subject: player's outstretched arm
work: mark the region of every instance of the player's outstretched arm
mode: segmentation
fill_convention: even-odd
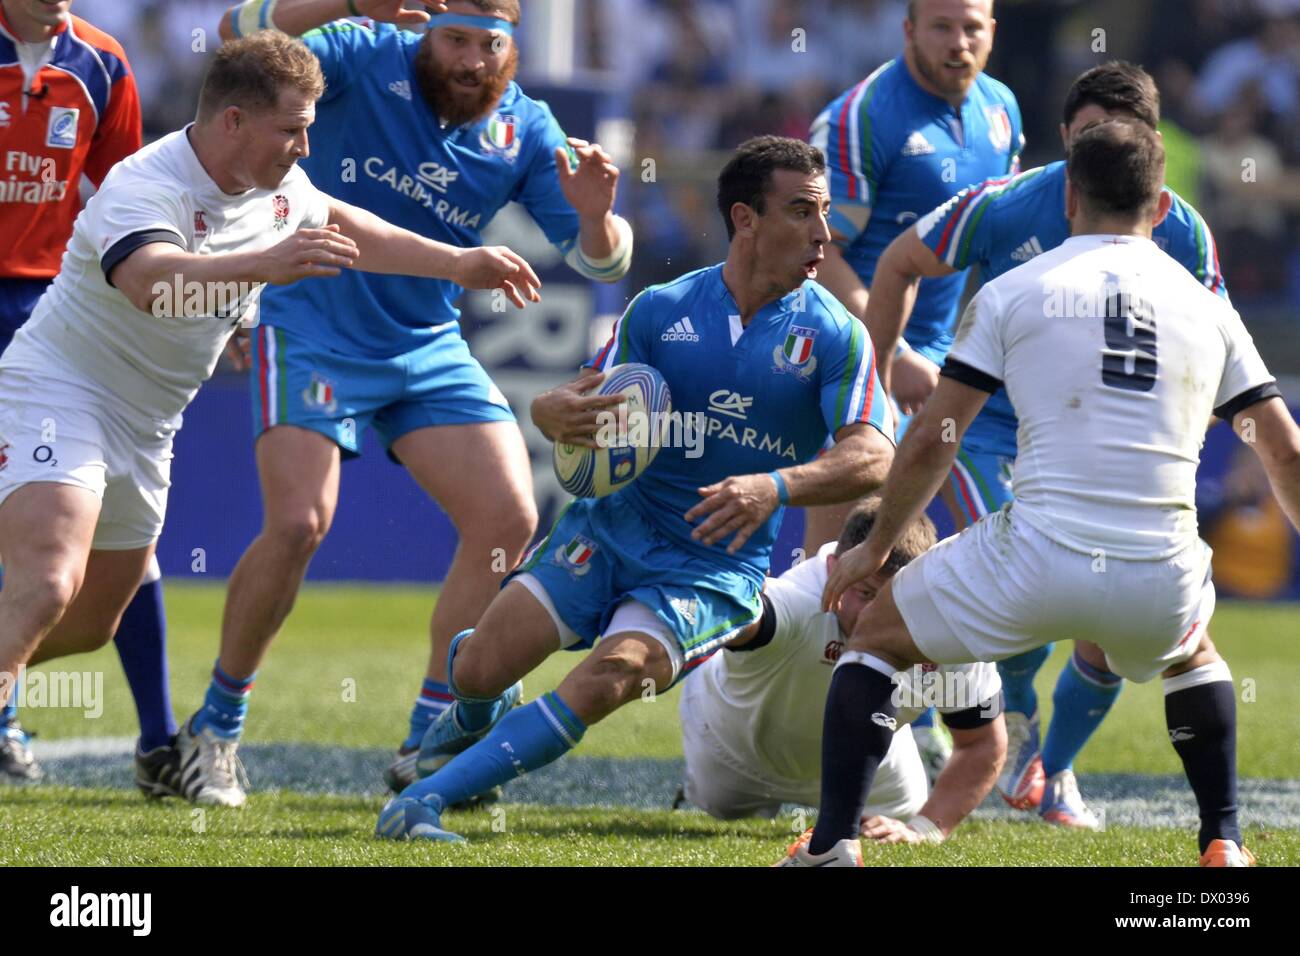
[[[912,310],[921,278],[949,275],[956,271],[940,260],[924,242],[914,227],[905,230],[891,242],[877,263],[865,309],[864,319],[876,350],[879,377],[887,391],[895,392],[899,383],[894,382],[891,372],[895,352]]]
[[[292,36],[298,36],[332,21],[354,15],[365,16],[377,21],[390,22],[402,27],[419,28],[429,21],[429,13],[403,8],[403,0],[296,0],[279,0],[274,5],[272,24],[268,12],[271,0],[249,0],[228,9],[221,18],[219,31],[223,40],[250,35],[258,29],[270,26]],[[437,0],[424,0],[424,5],[433,13],[446,12],[446,4]]]
[[[883,481],[893,458],[893,445],[876,428],[864,422],[841,427],[836,433],[834,447],[808,464],[780,469],[775,473],[786,488],[786,504],[803,506],[840,503],[857,499],[875,490]],[[701,522],[692,532],[693,538],[709,546],[732,538],[727,550],[733,555],[783,502],[777,480],[772,474],[751,474],[731,477],[722,482],[698,489],[703,499],[684,515],[689,523]]]
[[[1233,429],[1252,449],[1260,459],[1279,503],[1294,527],[1300,531],[1300,431],[1282,398],[1275,396],[1248,406],[1233,417]]]
[[[530,415],[535,426],[552,442],[570,444],[594,449],[599,447],[595,437],[600,425],[599,413],[603,410],[612,410],[624,402],[623,396],[590,394],[605,378],[604,373],[585,366],[576,379],[541,393],[534,398],[530,407]]]
[[[938,491],[951,469],[962,436],[991,393],[943,377],[931,398],[911,423],[900,445],[882,492],[883,500],[868,539],[840,555],[830,573],[823,597],[823,611],[834,611],[838,606],[840,596],[853,585],[881,569],[906,526],[918,517]]]
[[[524,308],[526,301],[539,302],[540,280],[527,262],[511,250],[498,246],[466,249],[431,240],[392,224],[365,210],[335,199],[330,201],[330,223],[337,225],[355,241],[359,253],[352,268],[376,273],[397,274],[450,280],[467,289],[501,289],[517,307]]]
[[[254,252],[205,255],[191,254],[168,242],[153,242],[141,246],[112,268],[109,279],[138,309],[158,315],[169,314],[173,303],[190,301],[189,290],[195,287],[218,290],[231,283],[256,283],[287,284],[304,278],[334,276],[354,262],[357,252],[355,244],[335,227],[301,229],[271,248]],[[210,304],[205,295],[202,314],[210,314]]]

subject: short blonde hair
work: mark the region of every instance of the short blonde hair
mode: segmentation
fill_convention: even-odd
[[[275,109],[281,90],[290,88],[318,100],[325,90],[325,82],[318,59],[302,42],[277,31],[264,30],[247,37],[229,40],[222,44],[207,72],[199,98],[198,117],[201,122],[232,105],[248,111],[263,111]]]

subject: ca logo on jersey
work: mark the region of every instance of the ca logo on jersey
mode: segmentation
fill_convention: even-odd
[[[480,146],[486,154],[499,156],[512,164],[517,157],[521,146],[521,130],[518,118],[509,114],[495,113],[487,122],[480,137]]]
[[[711,394],[709,400],[709,410],[727,416],[743,420],[747,418],[747,412],[754,402],[753,397],[746,397],[726,389],[720,389]]]
[[[561,550],[557,553],[556,562],[575,576],[582,576],[590,571],[589,561],[597,549],[594,543],[582,535],[578,534]]]
[[[1001,151],[1010,149],[1012,141],[1012,126],[1005,106],[998,105],[993,107],[986,107],[985,111],[989,126],[989,137],[992,144],[995,148]]]
[[[76,144],[79,115],[79,109],[75,108],[55,107],[51,111],[47,128],[47,136],[46,143],[47,147],[70,149],[74,148]]]
[[[805,327],[792,326],[784,343],[775,349],[773,355],[776,372],[793,374],[804,382],[816,371],[817,359],[812,355],[814,340],[817,334],[817,329]]]

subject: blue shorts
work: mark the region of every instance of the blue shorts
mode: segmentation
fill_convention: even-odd
[[[0,354],[7,348],[17,330],[27,321],[37,302],[53,280],[46,279],[26,279],[6,278],[0,280]]]
[[[577,636],[569,648],[590,648],[605,631],[620,604],[630,599],[641,603],[663,624],[681,651],[682,663],[678,681],[761,616],[762,573],[745,573],[688,551],[662,533],[624,495],[616,494],[600,499],[575,499],[565,508],[548,535],[506,580],[527,572],[542,585],[560,620]]]
[[[388,448],[404,434],[426,427],[516,420],[506,399],[471,353],[458,330],[453,328],[411,352],[388,359],[345,354],[315,344],[284,329],[262,323],[252,334],[253,373],[250,377],[255,436],[278,424],[289,424],[315,431],[338,443],[345,458],[358,456],[362,430],[372,426]]]
[[[974,523],[987,514],[1000,511],[1005,504],[1013,500],[1011,488],[1015,459],[1011,457],[974,452],[964,447],[959,450],[949,478],[959,510],[964,517],[967,525]]]

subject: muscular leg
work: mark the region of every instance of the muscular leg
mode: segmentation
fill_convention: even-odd
[[[659,688],[666,688],[672,681],[672,661],[661,643],[647,634],[628,631],[607,636],[565,679],[555,691],[505,715],[487,735],[430,776],[403,790],[402,797],[430,802],[438,812],[525,773],[552,762],[577,745],[588,726],[641,695],[646,678]],[[456,687],[467,695],[485,696],[517,679],[522,661],[541,652],[540,628],[530,628],[533,647],[515,649],[508,665],[499,664],[510,645],[502,640],[494,610],[504,602],[497,601],[464,647],[469,652],[482,634],[488,638],[467,658],[464,673],[459,652],[453,666]],[[512,585],[502,596],[515,592],[520,610],[526,607],[522,595],[533,600],[535,614],[550,620],[538,602],[519,585]],[[385,835],[385,819],[381,815],[380,832]]]
[[[5,556],[6,570],[5,587],[0,592],[0,704],[7,702],[19,672],[42,641],[59,622],[83,586],[90,546],[100,509],[100,500],[92,493],[79,487],[41,482],[18,487],[0,506],[0,552]]]
[[[862,812],[877,770],[888,750],[896,723],[895,672],[928,660],[916,646],[894,600],[892,580],[862,612],[835,668],[827,699],[823,728],[822,787],[819,816],[808,849],[817,855],[826,852],[842,839],[857,839]]]
[[[1200,816],[1199,847],[1203,855],[1212,840],[1229,840],[1241,846],[1242,838],[1237,816],[1236,744],[1236,708],[1235,687],[1227,664],[1218,653],[1207,632],[1192,658],[1163,673],[1166,719],[1172,745],[1180,758],[1197,801]]]
[[[500,589],[501,580],[517,564],[537,528],[537,513],[533,498],[530,464],[519,427],[510,421],[423,428],[407,433],[393,443],[392,451],[422,487],[447,514],[458,532],[458,545],[430,621],[431,646],[424,687],[412,713],[410,732],[402,748],[417,747],[424,729],[450,701],[446,670],[447,652],[453,637],[462,630],[475,627]]]
[[[97,650],[111,641],[126,608],[137,589],[154,551],[154,545],[145,548],[126,550],[90,550],[82,587],[61,618],[35,650],[28,663],[33,665],[64,656]]]
[[[309,564],[331,525],[338,499],[340,455],[337,445],[322,434],[290,425],[278,425],[261,434],[256,444],[256,457],[263,499],[264,516],[262,530],[242,555],[230,579],[223,617],[219,665],[226,674],[245,679],[255,672],[271,642],[291,610]]]

